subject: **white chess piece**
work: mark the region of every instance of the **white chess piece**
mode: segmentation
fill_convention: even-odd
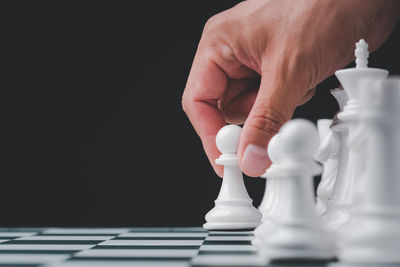
[[[368,77],[375,79],[383,79],[387,77],[389,71],[382,69],[372,68],[368,68],[368,45],[362,38],[356,45],[355,53],[356,59],[356,67],[336,71],[335,74],[346,92],[349,98],[342,112],[338,113],[338,118],[347,128],[348,133],[347,137],[348,143],[349,151],[346,159],[347,163],[346,167],[337,174],[343,176],[340,180],[336,182],[334,193],[334,200],[331,204],[332,208],[324,217],[330,230],[336,230],[348,221],[350,209],[355,205],[355,186],[362,178],[365,168],[364,139],[363,131],[359,127],[359,99],[362,92],[358,93],[357,84],[363,78]]]
[[[343,89],[339,88],[334,88],[336,89],[331,89],[330,92],[335,98],[337,102],[339,107],[339,111],[337,112],[342,112],[348,100],[348,98],[347,94]],[[335,119],[334,120],[335,122]]]
[[[348,224],[340,229],[339,236],[341,241],[338,254],[340,260],[348,263],[365,264],[373,264],[400,263],[400,163],[400,105],[400,78],[390,78],[382,81],[364,81],[359,85],[363,93],[361,104],[362,109],[361,118],[366,131],[367,145],[367,167],[365,179],[366,187],[366,192],[359,204],[353,210]]]
[[[343,111],[343,109],[348,99],[346,92],[343,89],[338,88],[331,90],[331,94],[335,97],[338,103],[339,107],[339,112],[334,116],[333,123],[330,128],[333,135],[338,144],[338,168],[334,186],[331,194],[328,199],[327,203],[328,209],[326,213],[322,214],[322,218],[327,224],[330,228],[335,229],[337,228],[336,224],[340,226],[342,218],[347,221],[346,214],[341,212],[341,207],[340,203],[344,203],[347,197],[346,184],[346,176],[348,156],[348,127],[344,122],[337,118],[337,114]]]
[[[313,176],[321,172],[321,167],[312,159],[318,146],[318,134],[316,128],[311,122],[301,119],[296,119],[286,123],[279,131],[279,144],[282,158],[277,165],[279,169],[279,174],[274,174],[276,178],[280,180],[283,192],[285,192],[278,212],[275,216],[272,230],[268,232],[268,235],[260,237],[261,242],[260,247],[262,252],[269,260],[292,259],[329,259],[334,258],[334,243],[330,234],[325,228],[315,209],[313,186],[312,180]]]
[[[325,217],[325,213],[327,213],[329,209],[329,203],[335,199],[334,188],[335,190],[337,177],[339,177],[339,181],[343,176],[343,170],[347,164],[347,157],[348,153],[347,142],[347,127],[337,118],[337,114],[342,111],[348,99],[346,92],[340,88],[336,88],[329,91],[335,98],[339,106],[339,110],[329,124],[327,120],[322,120],[317,122],[318,130],[320,134],[320,140],[324,139],[321,143],[317,153],[314,157],[316,160],[324,164],[323,173],[321,177],[321,181],[317,189],[317,202],[316,206],[317,212]],[[325,128],[329,126],[329,131]]]
[[[265,188],[262,200],[258,208],[258,209],[263,215],[263,219],[261,220],[264,220],[265,215],[269,212],[271,200],[273,197],[272,193],[273,194],[270,182],[265,175],[260,176],[261,178],[265,178],[266,180],[265,184]]]
[[[266,183],[265,188],[264,195],[260,205],[258,209],[263,215],[263,220],[269,216],[270,211],[273,206],[274,203],[279,196],[277,194],[276,187],[274,184],[274,180],[272,179],[268,179],[268,169],[265,174],[261,176],[261,177],[266,179]],[[268,145],[268,154],[270,159],[272,163],[275,161],[275,153],[274,149],[276,149],[275,143],[276,143],[277,138],[277,134],[271,138]],[[270,158],[272,157],[273,159]]]
[[[244,183],[242,173],[238,165],[237,158],[237,149],[242,128],[236,125],[228,125],[220,129],[216,137],[216,144],[222,155],[216,161],[217,164],[224,165],[224,172],[221,190],[215,203],[215,207],[205,215],[206,223],[202,226],[208,230],[227,230],[254,229],[261,223],[262,215],[252,204],[252,201],[247,192]]]
[[[321,176],[321,180],[317,188],[316,209],[318,214],[324,214],[327,210],[327,202],[333,190],[337,174],[339,158],[338,160],[338,140],[330,129],[332,123],[332,119],[319,119],[317,122],[318,134],[319,132],[320,145],[314,158],[317,161],[323,164],[323,171]]]
[[[264,194],[263,202],[263,209],[259,211],[263,212],[263,221],[261,225],[257,227],[254,231],[254,238],[252,241],[253,244],[257,246],[259,245],[259,238],[267,235],[271,225],[271,220],[277,215],[275,215],[279,210],[282,194],[284,194],[281,189],[280,181],[277,181],[276,176],[280,172],[276,168],[280,159],[281,159],[280,154],[278,141],[279,133],[273,136],[269,142],[268,147],[268,155],[272,163],[270,167],[262,177],[266,178],[267,186],[266,190]]]
[[[265,174],[259,177],[264,178],[266,179],[264,194],[261,202],[258,208],[258,209],[263,215],[263,219],[268,216],[269,211],[271,207],[271,203],[274,197],[273,182],[270,180],[268,180]]]

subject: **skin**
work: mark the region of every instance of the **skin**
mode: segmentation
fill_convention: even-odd
[[[222,177],[223,173],[222,167],[215,164],[215,160],[220,154],[215,145],[215,138],[218,130],[228,123],[237,124],[244,124],[238,149],[239,164],[243,172],[250,176],[259,176],[264,173],[269,163],[266,154],[266,149],[270,139],[286,121],[290,120],[296,107],[308,101],[314,94],[316,86],[325,79],[354,60],[354,48],[357,41],[362,38],[368,42],[371,53],[384,43],[393,29],[400,16],[400,1],[392,0],[298,0],[248,0],[210,18],[204,28],[182,98],[182,106],[200,138],[206,153],[216,173]],[[244,153],[249,144],[254,146],[257,153],[257,167],[248,163],[248,154]]]

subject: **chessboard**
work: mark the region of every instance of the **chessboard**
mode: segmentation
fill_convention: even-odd
[[[111,266],[115,267],[124,266],[175,266],[269,266],[265,260],[251,243],[253,236],[251,231],[208,231],[200,228],[0,228],[0,266],[45,266],[62,267]]]

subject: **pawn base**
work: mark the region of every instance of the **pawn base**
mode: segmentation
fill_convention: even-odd
[[[205,217],[206,223],[202,226],[207,230],[233,230],[254,229],[261,224],[262,215],[256,208],[251,205],[251,200],[237,200],[227,201],[215,200],[216,205],[213,209],[208,212]]]
[[[301,259],[308,260],[329,260],[335,258],[335,246],[331,235],[326,230],[315,225],[300,223],[287,224],[275,223],[274,228],[269,231],[269,235],[261,237],[262,244],[261,248],[266,257],[271,260]]]
[[[270,232],[273,230],[274,224],[273,220],[269,218],[265,218],[265,219],[262,224],[257,227],[254,231],[254,236],[258,238],[268,237]]]
[[[208,222],[203,225],[203,228],[209,231],[215,230],[218,231],[225,231],[234,230],[238,231],[240,230],[245,231],[250,231],[255,229],[259,224],[255,223],[250,223],[252,222],[246,223],[224,222],[219,223],[217,222],[211,223],[213,222]]]
[[[304,248],[268,248],[268,251],[264,253],[265,257],[270,261],[287,260],[307,260],[330,261],[335,259],[335,255],[330,251],[317,250]]]

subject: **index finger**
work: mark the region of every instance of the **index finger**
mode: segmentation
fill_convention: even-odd
[[[217,174],[222,177],[223,173],[222,166],[216,165],[215,160],[220,154],[216,146],[215,141],[216,135],[221,128],[226,125],[224,116],[218,108],[218,100],[222,98],[227,86],[228,79],[225,73],[212,59],[211,55],[205,51],[199,49],[196,54],[188,79],[182,100],[182,104],[185,111],[195,130],[201,139],[205,152]]]

